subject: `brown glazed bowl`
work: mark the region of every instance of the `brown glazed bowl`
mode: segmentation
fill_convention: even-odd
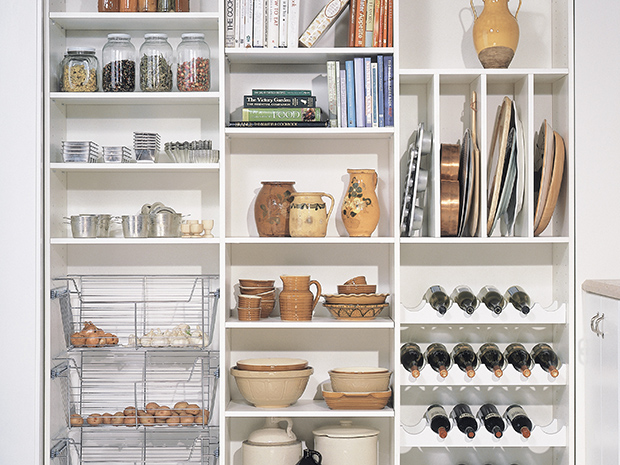
[[[273,287],[275,283],[275,280],[266,280],[246,279],[239,279],[239,282],[240,286],[247,287]]]

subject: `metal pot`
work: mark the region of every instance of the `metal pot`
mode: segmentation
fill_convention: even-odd
[[[339,425],[326,426],[313,431],[314,437],[314,449],[320,453],[325,464],[351,465],[377,465],[378,461],[378,439],[379,431],[371,428],[353,426],[351,421],[340,421]]]
[[[97,231],[96,236],[102,238],[110,236],[110,231],[111,215],[107,214],[98,214],[97,217]]]
[[[92,214],[81,214],[79,215],[74,215],[70,217],[64,217],[69,221],[66,223],[71,225],[72,234],[74,238],[96,238],[98,230],[98,215]]]
[[[144,238],[149,237],[149,214],[139,214],[135,215],[122,215],[122,227],[124,238]]]
[[[265,464],[274,465],[294,465],[299,461],[302,456],[302,444],[296,437],[292,430],[292,420],[289,418],[266,418],[264,427],[251,433],[246,441],[242,443],[243,459],[243,465],[261,465]],[[287,422],[286,430],[278,427],[279,422]]]
[[[182,216],[180,213],[161,212],[159,213],[149,213],[149,237],[181,237],[181,228]]]

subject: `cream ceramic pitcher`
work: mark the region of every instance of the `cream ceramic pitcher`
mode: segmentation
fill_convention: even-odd
[[[326,235],[328,222],[334,206],[334,199],[332,195],[321,192],[296,192],[291,194],[294,197],[290,204],[289,217],[289,228],[291,237],[323,237]],[[324,197],[329,197],[331,201],[331,205],[328,212],[326,208],[326,203],[321,199]]]

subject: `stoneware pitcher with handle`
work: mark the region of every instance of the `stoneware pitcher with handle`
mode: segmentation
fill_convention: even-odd
[[[297,192],[292,194],[293,199],[290,204],[289,217],[289,228],[291,237],[325,237],[326,235],[328,222],[334,206],[334,199],[332,195],[321,192]],[[331,200],[331,205],[328,212],[326,208],[326,203],[321,199],[328,196]]]
[[[307,321],[311,320],[313,311],[317,304],[323,289],[317,280],[311,280],[309,276],[298,276],[284,275],[280,277],[283,283],[283,290],[279,293],[280,314],[281,320],[296,321]],[[314,296],[309,288],[313,283],[316,287],[316,293]]]
[[[517,18],[521,5],[521,0],[513,17],[508,7],[508,0],[484,0],[484,7],[482,13],[478,16],[472,0],[469,1],[474,15],[473,40],[480,61],[484,68],[507,68],[510,64],[516,51],[519,40],[519,27]]]

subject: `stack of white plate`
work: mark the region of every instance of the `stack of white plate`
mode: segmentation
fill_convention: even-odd
[[[134,132],[133,140],[134,144],[134,150],[137,162],[156,162],[156,156],[160,148],[160,137],[158,133]]]
[[[103,146],[103,158],[104,162],[109,163],[126,163],[135,161],[133,157],[132,151],[128,147],[122,146]]]
[[[100,156],[100,149],[98,145],[91,141],[62,141],[62,154],[64,162],[97,162]]]

